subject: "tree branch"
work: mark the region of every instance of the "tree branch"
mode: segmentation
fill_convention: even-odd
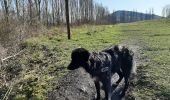
[[[21,50],[21,51],[11,56],[9,56],[5,58],[1,58],[1,63],[2,63],[7,60],[11,58],[15,57],[22,53],[24,50]]]

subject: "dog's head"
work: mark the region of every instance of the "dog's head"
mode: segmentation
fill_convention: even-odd
[[[68,66],[69,71],[70,70],[73,70],[78,69],[81,65],[83,68],[86,64],[87,66],[87,63],[89,59],[90,54],[89,51],[83,48],[76,48],[78,49],[74,49],[72,52],[71,57],[71,62]]]

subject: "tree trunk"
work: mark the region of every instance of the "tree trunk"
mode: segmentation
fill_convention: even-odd
[[[48,0],[45,0],[45,12],[46,22],[47,27],[48,25]]]
[[[69,18],[69,13],[68,0],[65,0],[65,7],[66,15],[66,19],[67,29],[68,39],[71,39],[70,33],[70,29]]]
[[[5,11],[5,15],[6,23],[10,22],[9,21],[9,1],[5,0],[4,1]]]
[[[32,0],[28,0],[29,4],[29,11],[30,23],[32,26],[32,15],[33,17],[32,12],[32,7],[33,5]]]
[[[15,0],[16,5],[17,17],[18,21],[20,18],[20,14],[19,7],[20,5],[18,0]]]
[[[41,0],[38,0],[38,18],[40,22],[41,20]]]

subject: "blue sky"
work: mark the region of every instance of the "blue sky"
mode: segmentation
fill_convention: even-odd
[[[170,4],[170,0],[95,0],[96,2],[101,3],[103,4],[101,5],[108,7],[109,11],[112,12],[114,11],[112,10],[128,10],[132,11],[134,9],[140,12],[144,12],[145,13],[147,9],[148,12],[150,8],[154,8],[154,13],[158,15],[162,15],[162,9],[165,5]]]

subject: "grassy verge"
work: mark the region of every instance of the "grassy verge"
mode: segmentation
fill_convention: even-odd
[[[68,41],[65,31],[65,29],[60,28],[56,28],[49,30],[47,34],[37,37],[28,39],[20,46],[25,49],[24,53],[17,58],[12,60],[13,63],[8,66],[8,70],[4,70],[7,72],[5,73],[11,73],[8,75],[14,76],[8,81],[9,85],[2,84],[1,87],[6,86],[6,89],[3,89],[4,93],[8,93],[9,97],[9,98],[14,99],[20,100],[27,99],[34,99],[39,100],[46,99],[48,91],[53,88],[57,81],[56,80],[58,79],[67,73],[67,72],[66,68],[70,60],[70,55],[72,50],[78,47],[83,47],[89,49],[90,51],[95,50],[100,50],[106,47],[119,43],[123,38],[121,38],[120,34],[122,33],[118,31],[120,27],[114,26],[109,25],[107,26],[87,26],[73,27],[71,31],[72,35],[72,39]],[[10,93],[7,92],[7,90],[10,90]],[[14,69],[17,69],[13,71],[10,71]]]
[[[148,21],[136,23],[128,24],[121,25],[122,32],[132,39],[136,39],[137,40],[139,45],[143,48],[143,53],[144,53],[142,57],[143,61],[143,65],[138,67],[138,78],[139,78],[134,90],[132,93],[133,96],[139,99],[154,99],[169,100],[170,98],[170,67],[169,69],[170,63],[169,61],[170,57],[170,21],[168,20],[156,20],[154,21]]]

